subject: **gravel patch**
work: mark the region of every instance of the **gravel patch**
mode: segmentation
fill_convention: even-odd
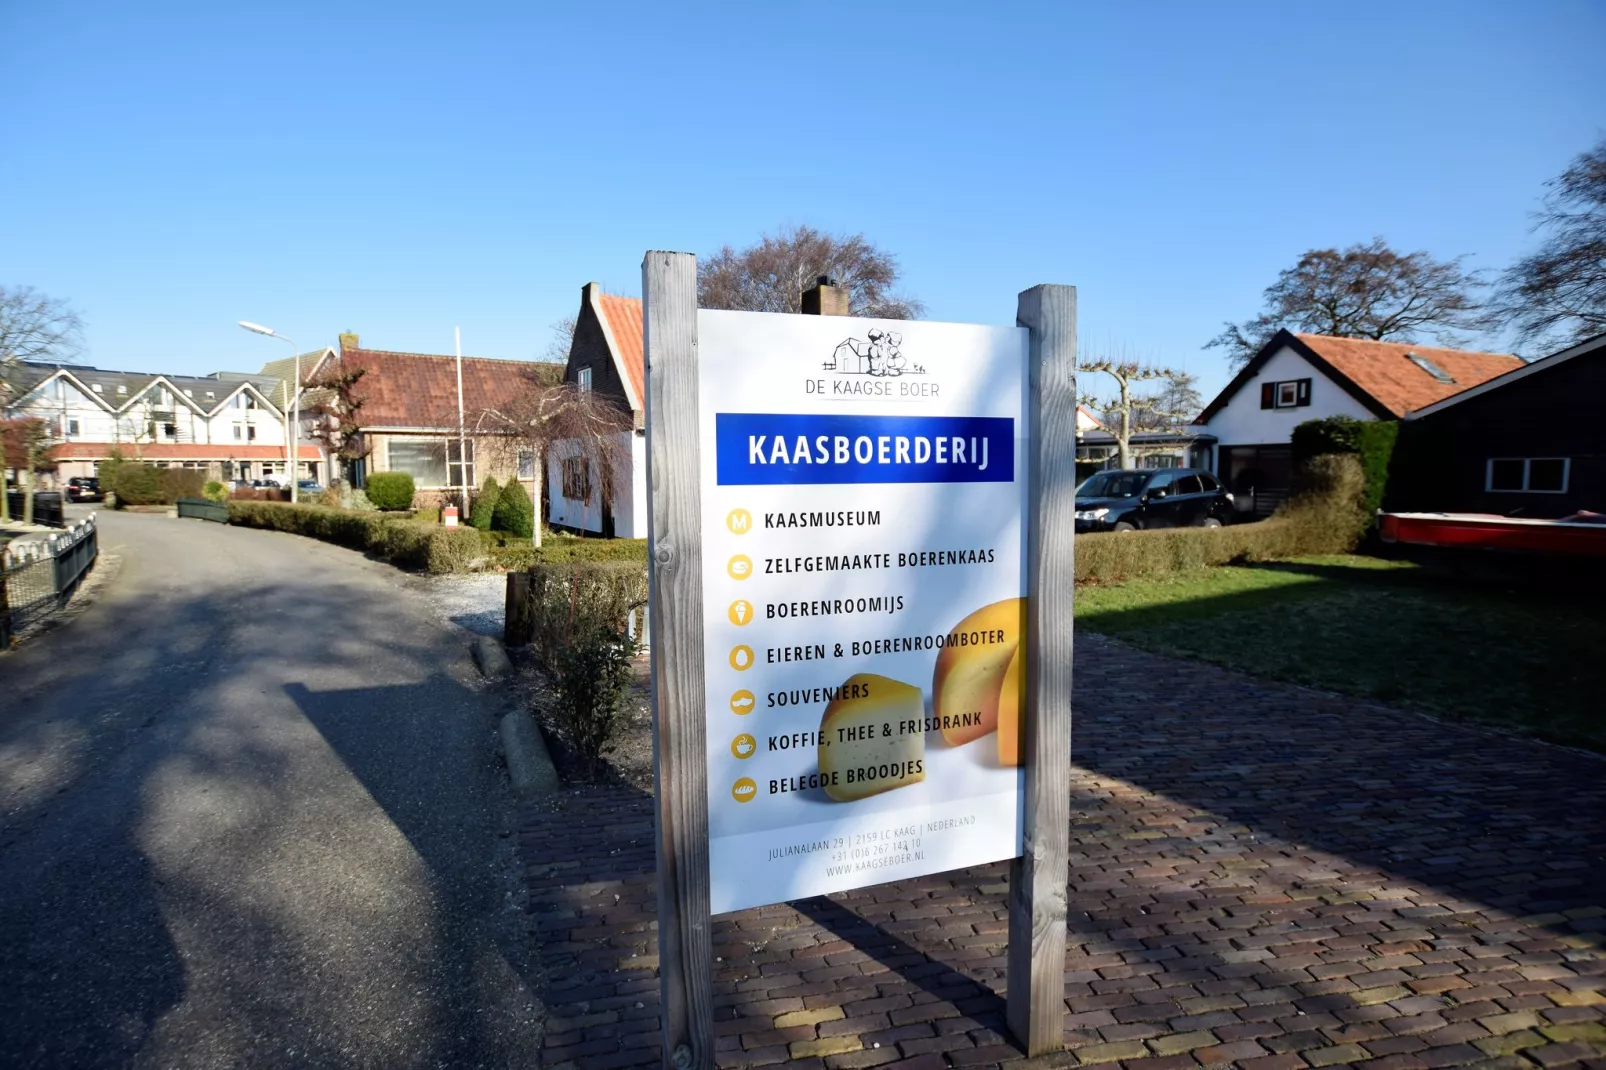
[[[441,620],[458,626],[474,634],[501,638],[504,626],[506,581],[504,572],[424,577],[424,582],[431,611]]]

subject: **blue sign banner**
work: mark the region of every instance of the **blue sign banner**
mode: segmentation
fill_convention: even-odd
[[[760,485],[1014,482],[1015,420],[1002,417],[957,417],[716,413],[717,482],[721,485]]]

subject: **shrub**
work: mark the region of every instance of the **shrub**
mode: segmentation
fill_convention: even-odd
[[[412,508],[415,491],[414,481],[411,474],[402,472],[382,472],[369,475],[365,493],[376,509],[387,511],[398,511]]]
[[[182,498],[200,499],[206,480],[203,471],[195,469],[169,468],[158,469],[162,503],[172,504]]]
[[[205,483],[202,493],[208,501],[219,502],[226,501],[229,495],[227,487],[219,481],[213,480]]]
[[[493,511],[492,529],[505,531],[523,538],[532,538],[534,529],[534,510],[530,497],[516,479],[501,490]]]
[[[506,571],[520,571],[540,565],[568,562],[632,562],[644,570],[647,563],[646,540],[622,539],[579,538],[548,536],[539,549],[525,540],[491,549],[491,559],[496,568]]]
[[[116,495],[116,506],[160,504],[164,501],[161,470],[145,464],[125,462],[115,467],[111,489]]]
[[[532,597],[537,609],[537,627],[542,656],[554,678],[554,700],[551,711],[559,733],[575,750],[590,777],[595,778],[603,757],[611,748],[638,643],[625,629],[625,617],[632,603],[645,598],[645,574],[635,565],[606,564],[558,566],[532,570]]]
[[[1349,553],[1369,526],[1371,515],[1365,508],[1366,479],[1359,458],[1354,454],[1330,453],[1307,458],[1296,467],[1289,499],[1278,509],[1277,517],[1299,529],[1298,540],[1305,547],[1300,553],[1319,554]]]
[[[1364,481],[1361,505],[1369,529],[1375,522],[1375,515],[1385,496],[1390,463],[1399,430],[1397,421],[1359,420],[1345,415],[1307,421],[1296,426],[1291,437],[1293,458],[1296,469],[1307,460],[1326,454],[1353,454],[1358,456]]]
[[[107,457],[99,462],[96,467],[96,474],[99,479],[103,490],[110,490],[114,488],[117,472],[125,464],[129,463],[118,446],[113,446],[109,451]]]
[[[646,601],[648,594],[648,579],[644,560],[639,562],[606,561],[539,564],[528,568],[531,578],[530,602],[533,619],[533,641],[538,655],[552,667],[555,653],[566,635],[580,622],[590,619],[604,619],[617,631],[623,631],[630,607]]]
[[[473,500],[469,522],[474,528],[483,532],[492,530],[494,513],[499,500],[501,491],[494,477],[487,477],[483,486]]]
[[[460,527],[453,529],[437,527],[430,531],[424,568],[431,573],[440,574],[470,571],[484,562],[486,555],[480,532],[471,527]]]
[[[1324,455],[1306,460],[1300,467],[1291,496],[1272,518],[1261,522],[1218,528],[1187,528],[1119,533],[1092,533],[1075,538],[1075,581],[1107,583],[1183,570],[1245,562],[1271,561],[1303,556],[1350,552],[1358,539],[1365,519],[1359,504],[1363,479],[1358,459],[1342,455]]]
[[[478,532],[466,528],[448,529],[381,514],[310,505],[256,502],[236,499],[228,504],[230,524],[281,531],[310,537],[370,553],[400,567],[423,569],[439,573],[468,570],[478,564],[485,555]]]

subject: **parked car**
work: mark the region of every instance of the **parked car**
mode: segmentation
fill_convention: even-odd
[[[297,480],[296,484],[299,495],[317,494],[322,493],[324,489],[316,480],[310,479]]]
[[[1218,528],[1233,518],[1233,498],[1212,474],[1201,469],[1170,469],[1142,470],[1105,470],[1093,474],[1076,489],[1075,530],[1079,533],[1197,526]]]
[[[72,477],[68,481],[66,489],[68,500],[74,502],[97,502],[104,501],[104,494],[101,489],[98,477]]]

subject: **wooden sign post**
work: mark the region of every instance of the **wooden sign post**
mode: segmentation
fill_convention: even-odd
[[[875,323],[843,340],[843,320],[697,311],[695,257],[653,250],[643,263],[647,414],[658,915],[664,1065],[682,1070],[714,1066],[711,914],[1012,857],[1007,1023],[1030,1056],[1062,1047],[1068,844],[1075,453],[1075,289],[1043,285],[1020,294],[1017,328]],[[824,593],[850,596],[808,603],[785,599]]]

